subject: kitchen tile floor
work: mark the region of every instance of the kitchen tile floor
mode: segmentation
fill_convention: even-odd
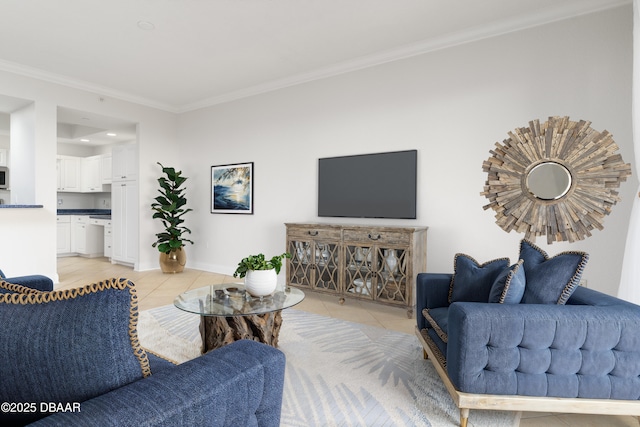
[[[64,257],[58,259],[58,271],[60,283],[56,285],[56,289],[65,289],[77,287],[113,277],[126,277],[136,284],[139,297],[140,310],[144,310],[170,304],[177,295],[187,290],[218,283],[231,283],[239,280],[230,276],[190,269],[176,275],[164,274],[159,270],[136,272],[132,268],[120,265],[112,264],[105,258]],[[344,305],[340,305],[337,297],[307,292],[304,301],[294,308],[309,312],[411,334],[414,333],[415,320],[407,318],[405,309],[374,304],[366,302],[347,299]],[[535,413],[527,412],[522,414],[520,426],[525,427],[543,426],[548,427],[640,427],[639,418],[627,416],[606,416],[592,415]]]

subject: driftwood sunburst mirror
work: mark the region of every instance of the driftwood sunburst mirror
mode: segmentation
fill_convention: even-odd
[[[576,241],[589,237],[593,228],[602,229],[604,217],[610,213],[612,207],[620,200],[617,190],[622,182],[631,174],[630,164],[625,164],[609,131],[599,132],[591,128],[591,122],[582,120],[575,122],[566,117],[550,117],[543,125],[537,120],[529,121],[529,127],[518,128],[508,133],[509,137],[490,151],[491,155],[483,164],[483,170],[488,174],[482,194],[491,202],[484,206],[485,210],[491,208],[495,211],[496,223],[508,233],[512,230],[525,233],[525,237],[532,240],[539,236],[546,235],[548,244],[557,241]]]

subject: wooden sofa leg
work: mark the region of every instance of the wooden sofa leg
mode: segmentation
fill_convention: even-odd
[[[425,359],[425,360],[429,358],[428,356],[428,352],[427,354],[426,350],[423,349],[423,359]]]
[[[467,408],[460,408],[460,427],[467,427],[468,420],[469,414],[469,409]]]

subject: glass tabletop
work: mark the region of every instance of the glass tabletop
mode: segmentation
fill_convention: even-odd
[[[304,298],[304,294],[300,289],[290,287],[280,288],[270,296],[260,297],[254,297],[245,291],[244,283],[226,284],[211,285],[188,291],[175,298],[174,303],[176,307],[185,311],[204,316],[221,316],[225,317],[255,315],[268,313],[291,307],[301,302]]]

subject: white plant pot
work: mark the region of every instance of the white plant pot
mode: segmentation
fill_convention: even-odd
[[[277,275],[274,268],[270,270],[249,270],[245,276],[245,285],[246,291],[254,297],[258,297],[270,295],[276,290],[277,284]]]

